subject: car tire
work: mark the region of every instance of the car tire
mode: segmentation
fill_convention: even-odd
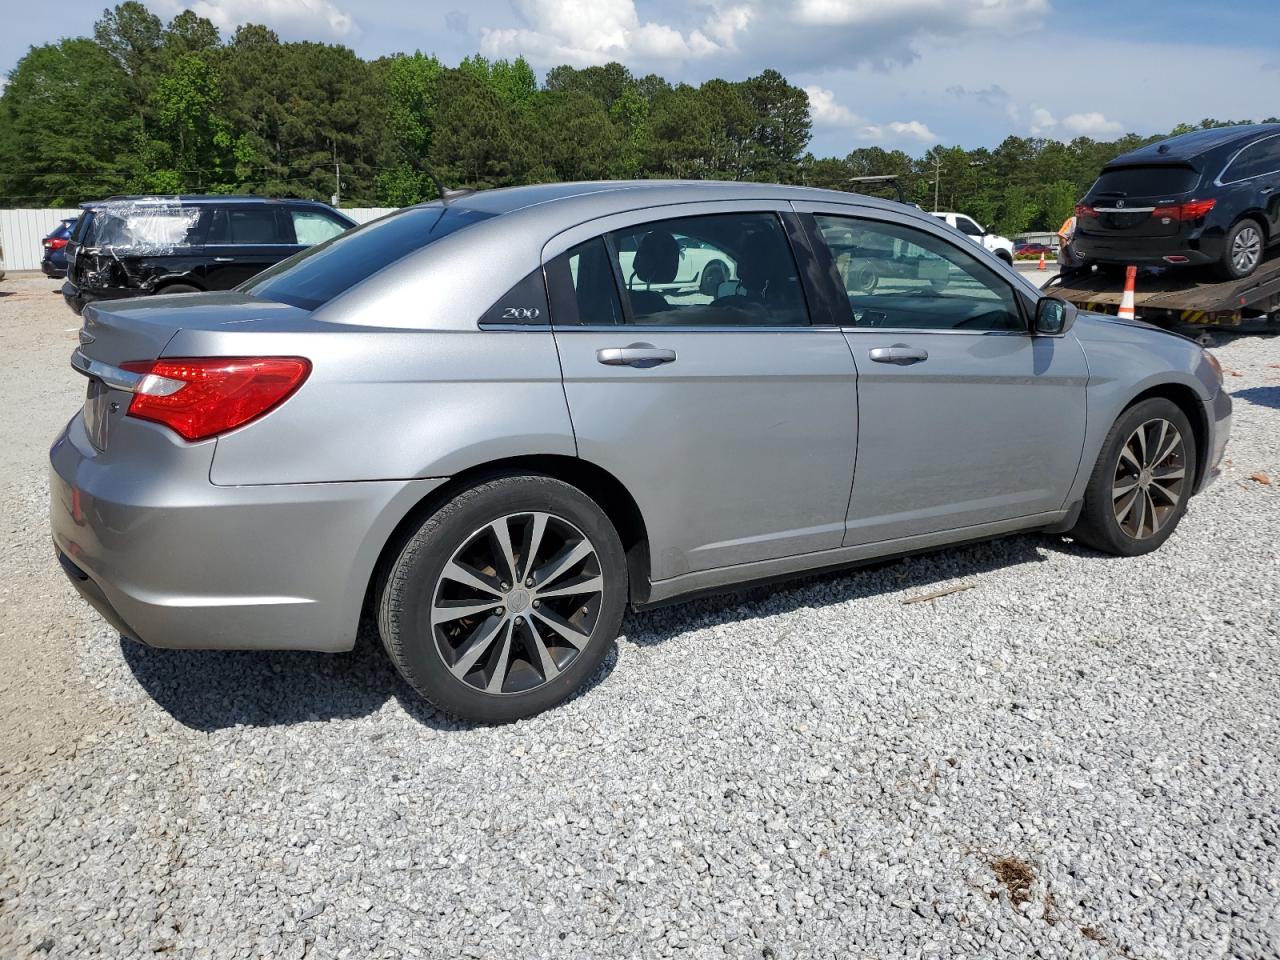
[[[1081,515],[1070,536],[1108,554],[1135,556],[1157,550],[1174,531],[1185,512],[1193,489],[1197,460],[1195,436],[1186,415],[1173,401],[1160,397],[1144,400],[1127,409],[1116,421],[1105,440],[1086,489]]]
[[[1242,279],[1252,274],[1261,262],[1265,251],[1266,243],[1264,228],[1257,220],[1246,217],[1238,222],[1227,232],[1223,245],[1223,251],[1215,267],[1217,274],[1224,280]]]
[[[721,260],[713,260],[703,269],[699,287],[701,295],[709,297],[716,298],[721,284],[730,279],[727,266]]]
[[[192,285],[179,283],[163,286],[155,291],[155,295],[163,295],[202,292],[199,288]]]
[[[1014,256],[1001,248],[1001,250],[996,251],[997,257],[1003,261],[1008,266],[1012,267],[1014,264]]]
[[[512,475],[492,479],[462,491],[429,516],[409,538],[386,573],[378,605],[378,627],[390,660],[407,683],[434,705],[455,717],[486,723],[504,723],[536,714],[564,702],[594,673],[617,636],[627,600],[627,566],[620,538],[603,510],[581,490],[546,475]]]

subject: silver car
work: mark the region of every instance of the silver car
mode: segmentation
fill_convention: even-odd
[[[528,716],[565,700],[599,667],[625,612],[689,594],[1023,531],[1066,533],[1111,554],[1141,555],[1167,540],[1195,494],[1218,474],[1232,407],[1215,361],[1195,343],[1142,324],[1075,312],[931,216],[895,203],[834,192],[759,184],[638,182],[546,185],[476,193],[401,210],[288,259],[231,292],[166,296],[89,306],[71,364],[88,378],[86,402],[52,446],[52,531],[60,560],[76,587],[124,636],[159,647],[350,650],[363,614],[374,615],[389,656],[407,682],[445,711],[489,722]],[[726,266],[711,280],[682,274],[681,253]]]

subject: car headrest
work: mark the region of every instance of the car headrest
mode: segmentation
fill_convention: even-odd
[[[645,235],[639,244],[633,263],[634,274],[643,282],[664,284],[673,282],[678,272],[680,251],[678,243],[668,231],[652,230]]]

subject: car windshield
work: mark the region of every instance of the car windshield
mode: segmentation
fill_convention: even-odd
[[[1125,166],[1103,171],[1090,192],[1091,196],[1149,197],[1181,195],[1194,189],[1199,181],[1200,173],[1189,166]]]
[[[472,209],[433,205],[408,208],[334,237],[285,260],[237,288],[254,297],[286,303],[309,310],[314,310],[400,259],[463,228],[491,217],[496,214]]]

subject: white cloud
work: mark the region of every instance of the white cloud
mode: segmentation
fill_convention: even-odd
[[[906,18],[914,19],[935,18],[952,23],[960,22],[973,26],[997,25],[1019,18],[1044,16],[1049,10],[1049,0],[800,0],[794,6],[793,17],[800,22],[819,25],[838,26],[856,25]]]
[[[811,85],[804,88],[809,99],[811,117],[814,123],[822,126],[845,127],[853,127],[862,124],[864,120],[848,108],[836,101],[834,92],[816,85]]]
[[[725,50],[725,42],[718,43],[698,28],[686,34],[666,24],[641,22],[633,0],[516,0],[515,7],[529,27],[482,30],[481,48],[486,54],[502,56],[523,55],[539,62],[566,62],[576,65],[600,64],[614,59],[629,60],[635,58],[668,61],[704,57]],[[748,11],[737,14],[728,27],[722,22],[715,31],[722,37],[732,38],[731,24],[738,21],[745,27],[751,18]]]
[[[894,121],[884,125],[874,124],[863,126],[859,132],[859,139],[866,141],[910,141],[923,144],[937,142],[940,138],[929,129],[926,124],[916,120],[910,121]]]
[[[1038,136],[1049,133],[1053,128],[1057,126],[1057,121],[1049,111],[1043,108],[1037,107],[1032,109],[1030,130],[1033,135]]]
[[[1124,125],[1117,121],[1109,119],[1099,112],[1074,113],[1067,116],[1061,121],[1063,128],[1076,136],[1086,136],[1093,137],[1118,135],[1124,132]]]
[[[174,0],[164,0],[151,5],[171,15],[186,9],[208,19],[222,31],[230,33],[243,23],[261,23],[287,34],[309,37],[319,36],[334,39],[348,38],[360,34],[352,16],[328,0],[197,0],[193,3],[181,3]]]

